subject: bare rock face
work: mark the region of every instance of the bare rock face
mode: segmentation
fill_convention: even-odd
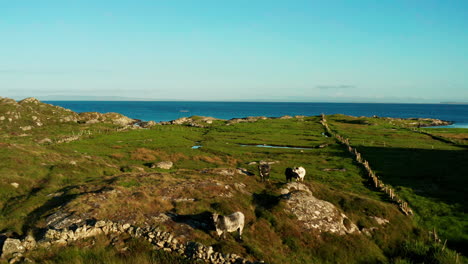
[[[46,225],[55,229],[61,229],[67,227],[68,227],[73,224],[77,224],[83,222],[83,219],[82,219],[74,214],[66,212],[60,210],[46,218]]]
[[[293,182],[285,185],[281,192],[287,205],[287,211],[293,214],[302,222],[305,229],[312,230],[317,230],[321,232],[325,232],[336,233],[340,235],[350,234],[351,233],[360,232],[357,226],[353,223],[331,203],[315,198],[307,186],[301,183]]]

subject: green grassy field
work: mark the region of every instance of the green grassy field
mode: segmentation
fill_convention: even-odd
[[[185,223],[175,220],[161,227],[177,235],[212,246],[218,251],[237,254],[254,259],[262,259],[270,263],[357,263],[453,263],[456,258],[454,250],[466,255],[468,222],[465,197],[468,154],[463,142],[454,144],[405,128],[405,121],[392,122],[377,118],[355,118],[341,115],[327,116],[331,128],[347,138],[361,152],[384,182],[394,187],[415,212],[413,217],[406,216],[380,192],[372,187],[361,168],[343,146],[330,137],[326,137],[319,117],[262,120],[227,125],[226,121],[218,121],[199,127],[180,125],[158,125],[148,129],[134,129],[120,130],[118,125],[103,123],[92,124],[67,122],[53,123],[22,132],[9,123],[0,132],[0,231],[24,234],[45,226],[45,218],[60,208],[99,219],[130,222],[136,225],[159,224],[153,219],[162,213],[172,213],[181,217],[196,219],[209,212],[229,213],[240,210],[246,215],[247,222],[243,241],[239,242],[232,236],[220,241],[212,232],[197,228],[189,228]],[[317,198],[332,202],[361,229],[375,227],[377,223],[371,217],[375,216],[389,220],[389,224],[378,228],[372,237],[361,234],[343,236],[305,231],[294,216],[286,213],[279,191],[285,181],[284,168],[301,165],[307,169],[306,183]],[[99,238],[92,247],[86,241],[64,250],[56,249],[46,252],[36,251],[28,253],[30,258],[45,263],[81,263],[186,263],[177,257],[152,251],[144,242],[124,239],[132,250],[123,253],[109,245],[107,238]],[[261,160],[273,161],[270,183],[261,183],[258,177],[239,174],[225,175],[216,173],[216,169],[235,169],[241,167],[258,176],[257,165],[248,165]],[[467,134],[468,130],[425,130],[438,136],[461,140]],[[428,232],[435,228],[442,240],[447,239],[447,247],[442,251],[442,244],[433,243]],[[169,170],[150,168],[152,164],[160,161],[172,161],[175,166]],[[79,134],[79,140],[57,144],[57,139],[68,137]],[[258,147],[254,145],[302,147],[297,149]],[[240,183],[245,184],[242,191],[230,190]],[[46,136],[51,142],[39,143]],[[202,145],[197,149],[191,149],[196,145]],[[19,183],[17,189],[11,183]]]
[[[466,192],[466,187],[468,179],[465,175],[468,168],[468,155],[467,148],[463,145],[453,144],[438,140],[426,135],[392,126],[379,120],[373,120],[377,125],[365,125],[353,123],[353,118],[340,116],[328,117],[333,127],[342,134],[349,138],[351,143],[361,152],[384,182],[394,186],[402,197],[409,202],[416,213],[415,219],[419,226],[429,229],[436,228],[440,235],[448,240],[448,244],[461,251],[465,251],[468,246],[468,231]],[[456,135],[466,133],[467,129],[456,129],[452,132],[446,129],[438,129],[427,128],[423,130],[433,134]]]

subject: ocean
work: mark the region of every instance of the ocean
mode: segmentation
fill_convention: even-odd
[[[277,117],[287,115],[304,115],[308,116],[324,114],[342,114],[354,116],[374,116],[402,118],[434,118],[455,122],[449,127],[468,128],[468,105],[458,104],[391,104],[369,103],[301,103],[279,102],[208,102],[170,101],[45,101],[48,103],[70,109],[76,112],[117,112],[132,118],[147,121],[152,120],[157,122],[162,121],[167,121],[195,115],[202,116],[208,116],[223,119],[240,118],[250,116],[256,116]]]

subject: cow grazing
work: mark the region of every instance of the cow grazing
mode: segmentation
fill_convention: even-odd
[[[292,181],[293,178],[297,180],[295,181],[303,181],[306,173],[305,169],[302,167],[295,167],[293,168],[286,168],[285,173],[286,178],[287,182]]]
[[[213,219],[217,234],[219,236],[223,235],[223,238],[226,238],[226,233],[229,232],[233,232],[237,230],[238,230],[239,234],[239,239],[242,239],[242,231],[244,227],[245,218],[243,213],[241,212],[236,212],[232,214],[227,216],[223,216],[216,214],[218,213],[213,213]]]
[[[294,173],[292,168],[286,168],[285,173],[287,183],[288,182],[292,181],[293,178],[296,179],[299,177],[296,173]]]
[[[264,180],[269,180],[270,173],[271,167],[268,163],[263,163],[258,166],[259,172],[261,179],[262,182],[266,181]]]

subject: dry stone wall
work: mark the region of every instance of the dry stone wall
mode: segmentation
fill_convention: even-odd
[[[234,254],[225,254],[214,251],[211,246],[207,246],[197,242],[183,242],[179,241],[170,233],[162,230],[156,227],[139,227],[128,224],[122,224],[104,220],[96,221],[92,221],[88,220],[84,225],[58,229],[47,229],[43,235],[37,240],[30,235],[23,239],[7,238],[3,240],[1,247],[0,258],[9,259],[9,263],[15,263],[24,261],[23,253],[38,247],[49,247],[55,245],[67,245],[72,243],[77,240],[93,237],[98,235],[123,234],[127,234],[132,237],[145,239],[153,245],[154,250],[162,250],[183,256],[189,259],[197,260],[201,260],[207,263],[220,264],[228,263],[247,264],[253,264],[264,263],[263,261],[257,262],[253,262]]]
[[[375,188],[386,194],[389,198],[391,200],[397,204],[402,212],[406,215],[413,215],[413,211],[408,205],[408,203],[399,198],[393,188],[385,184],[377,175],[371,167],[368,161],[363,158],[362,154],[358,152],[356,148],[352,147],[350,143],[348,138],[344,138],[330,128],[327,122],[326,117],[323,113],[321,119],[321,123],[325,129],[327,133],[334,137],[338,142],[345,146],[348,151],[352,154],[356,161],[363,166],[367,173],[368,178],[373,184]]]

